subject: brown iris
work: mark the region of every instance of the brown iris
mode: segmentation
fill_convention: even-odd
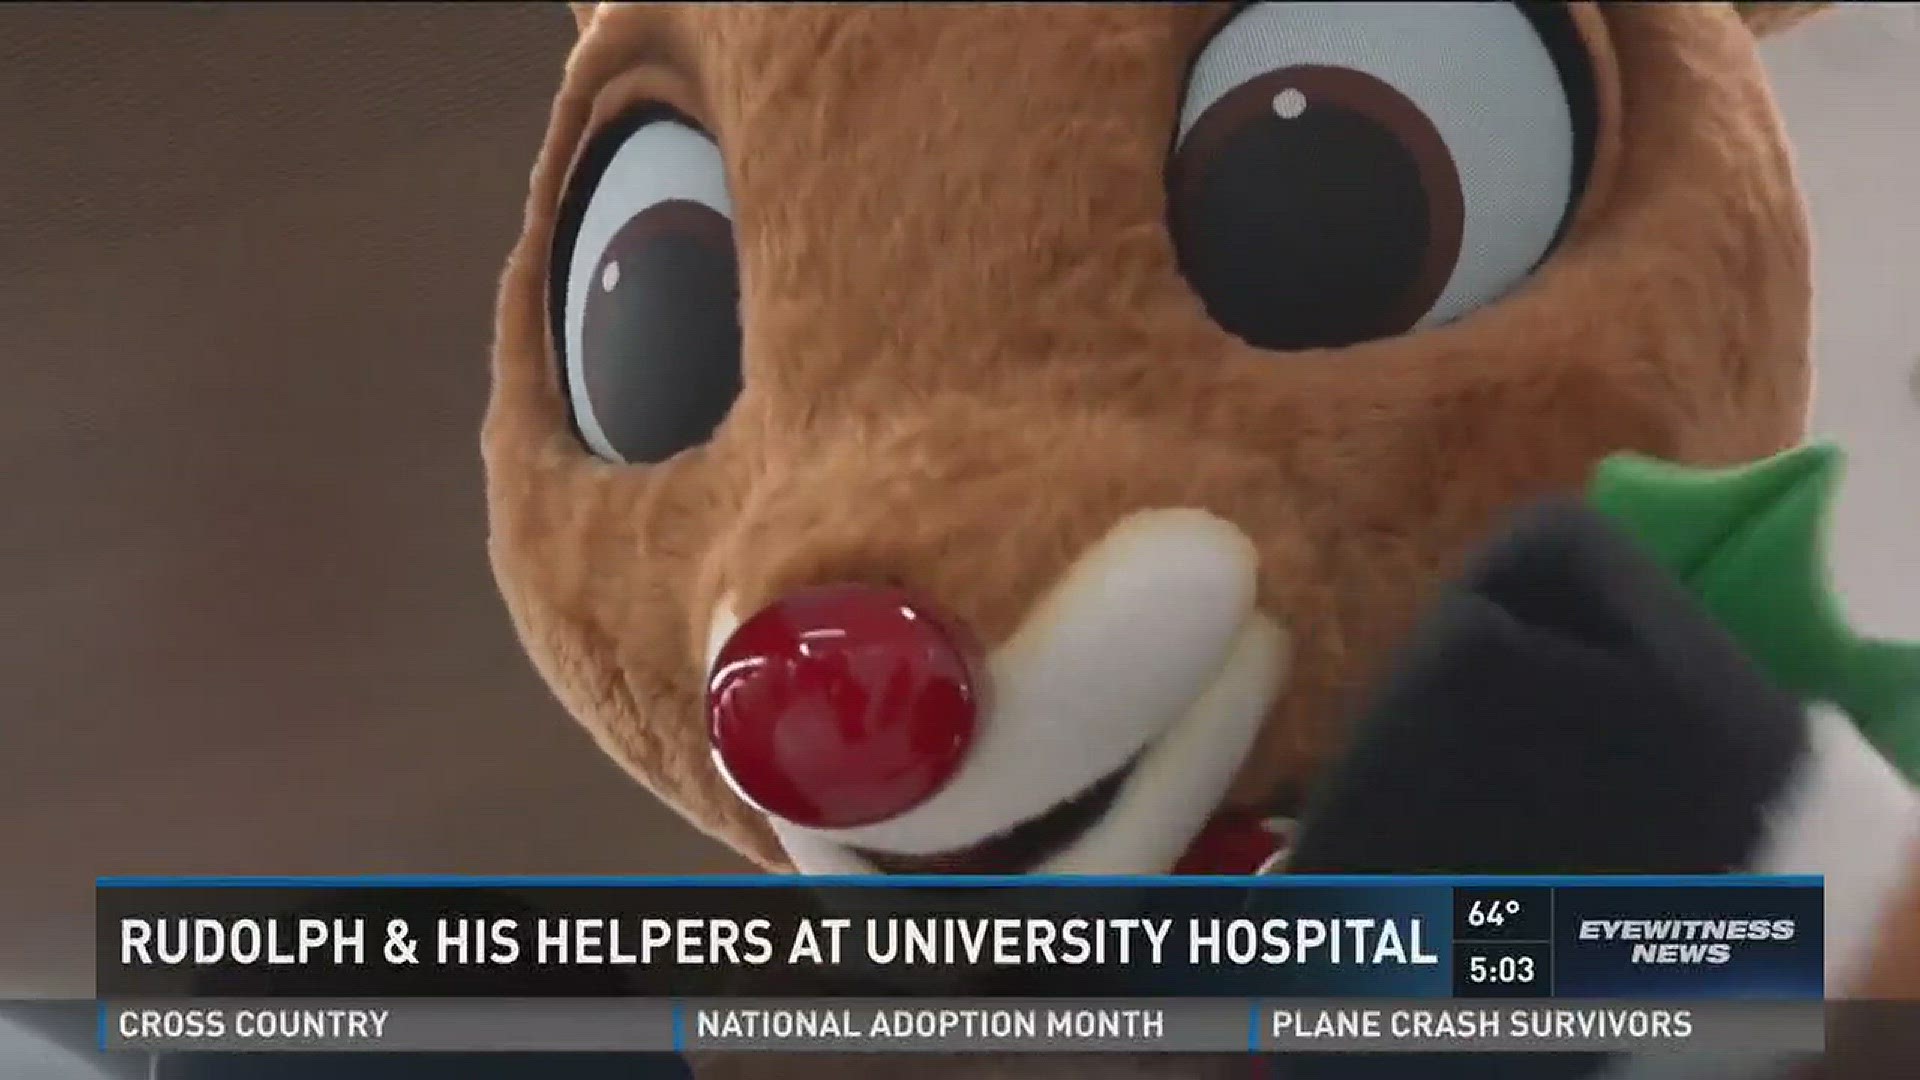
[[[1307,65],[1279,69],[1246,81],[1205,109],[1178,148],[1170,166],[1171,225],[1183,271],[1218,323],[1254,345],[1279,350],[1337,346],[1399,334],[1413,327],[1441,296],[1460,256],[1464,216],[1460,175],[1444,139],[1424,112],[1386,82],[1350,68]]]

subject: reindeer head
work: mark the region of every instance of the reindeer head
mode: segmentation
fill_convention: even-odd
[[[1798,441],[1807,407],[1810,270],[1804,210],[1754,39],[1814,4],[1311,4],[585,5],[499,303],[494,395],[485,428],[494,566],[527,649],[561,699],[618,762],[697,823],[770,868],[1158,872],[1296,798],[1340,740],[1342,721],[1437,584],[1510,508],[1580,484],[1600,457],[1625,449],[1706,465],[1759,457]]]

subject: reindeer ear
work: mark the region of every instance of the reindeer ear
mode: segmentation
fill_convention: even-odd
[[[1788,29],[1825,9],[1835,6],[1832,2],[1738,2],[1733,5],[1756,38]]]
[[[582,2],[573,2],[569,4],[574,16],[578,31],[584,33],[591,22],[598,6],[597,0],[582,0]]]

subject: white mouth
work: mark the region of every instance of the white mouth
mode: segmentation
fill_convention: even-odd
[[[952,781],[927,801],[895,819],[853,829],[811,829],[770,817],[770,824],[798,871],[810,874],[867,874],[880,869],[864,855],[920,857],[962,852],[1037,821],[1097,788],[1113,788],[1104,810],[1025,870],[1061,874],[1156,874],[1170,869],[1219,804],[1277,696],[1284,677],[1286,636],[1277,624],[1254,607],[1256,558],[1250,541],[1225,521],[1197,511],[1159,510],[1131,515],[1081,559],[1020,629],[988,658],[991,712],[982,718],[978,740]],[[708,664],[738,622],[725,602],[716,610],[709,641]]]
[[[1169,730],[1140,749],[1107,811],[1078,837],[1031,869],[1041,874],[1158,874],[1171,868],[1214,810],[1249,749],[1279,685],[1283,639],[1277,627],[1265,617],[1254,617],[1242,628],[1228,662],[1214,683]],[[794,826],[776,819],[771,826],[802,873],[853,874],[877,872],[872,864],[830,833]],[[1003,830],[994,830],[956,847],[965,848]],[[1063,792],[1063,802],[1085,789]]]

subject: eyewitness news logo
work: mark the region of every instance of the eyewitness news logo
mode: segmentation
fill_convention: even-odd
[[[1583,919],[1577,935],[1581,941],[1616,941],[1631,945],[1630,960],[1636,964],[1726,964],[1732,961],[1738,943],[1790,942],[1799,935],[1798,922],[1792,918],[1768,919]]]
[[[1658,995],[1685,992],[1735,999],[1823,993],[1824,901],[1821,892],[1762,885],[1741,896],[1730,893],[1714,898],[1686,891],[1661,892],[1601,886],[1563,893],[1556,932],[1558,964],[1569,991],[1580,996]]]

